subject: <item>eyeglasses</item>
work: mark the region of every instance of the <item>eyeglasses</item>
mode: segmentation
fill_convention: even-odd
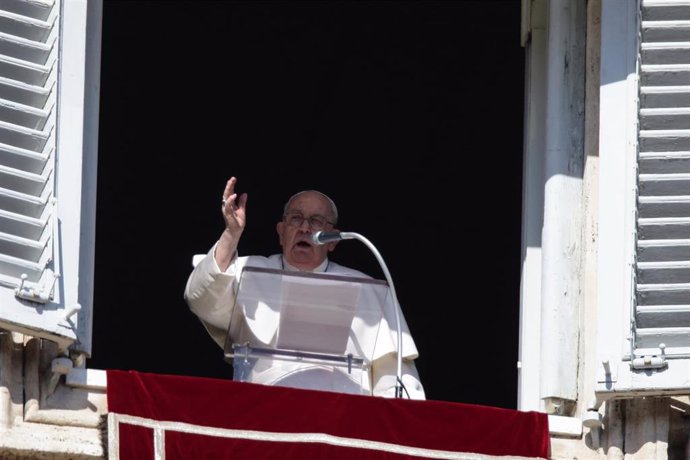
[[[301,227],[304,221],[306,220],[310,228],[314,231],[318,231],[323,230],[327,225],[335,225],[334,223],[327,220],[324,216],[318,215],[314,215],[306,217],[299,213],[292,213],[284,215],[284,218],[288,225],[295,227]]]

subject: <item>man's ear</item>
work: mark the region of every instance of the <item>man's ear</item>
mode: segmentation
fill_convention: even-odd
[[[276,226],[276,230],[278,234],[279,238],[279,242],[282,247],[283,243],[283,235],[284,223],[283,221],[279,221]]]
[[[332,252],[335,248],[339,241],[336,241],[329,243],[326,245],[328,250],[328,252]],[[339,232],[340,230],[334,227],[330,232]]]

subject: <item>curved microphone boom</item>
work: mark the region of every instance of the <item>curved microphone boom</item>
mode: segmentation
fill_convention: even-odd
[[[318,231],[312,235],[312,242],[317,245],[322,245],[341,240],[348,239],[354,239],[353,233],[347,232],[340,232],[336,231],[332,232]]]
[[[403,393],[402,372],[402,331],[400,315],[400,308],[393,282],[389,271],[382,257],[376,248],[370,241],[360,234],[352,232],[330,232],[318,231],[312,235],[312,242],[317,245],[322,245],[346,239],[355,239],[359,240],[365,244],[375,256],[381,267],[390,288],[392,298],[394,302],[394,310],[396,323],[397,343],[397,368],[395,394],[395,398],[401,398]]]

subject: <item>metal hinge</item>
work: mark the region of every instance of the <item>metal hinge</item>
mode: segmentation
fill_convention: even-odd
[[[15,290],[15,296],[22,299],[38,303],[47,303],[51,301],[53,296],[53,289],[56,281],[59,277],[59,274],[55,273],[50,269],[46,269],[42,281],[41,285],[26,282],[28,275],[24,274],[21,275],[20,284]]]
[[[668,364],[666,359],[665,350],[666,346],[662,342],[659,346],[660,353],[653,355],[646,355],[639,357],[633,358],[631,361],[631,369],[658,369],[666,367]]]

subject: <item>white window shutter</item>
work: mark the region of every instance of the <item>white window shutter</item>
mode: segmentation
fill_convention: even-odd
[[[100,41],[100,4],[88,2],[77,0],[5,0],[0,3],[0,328],[18,331],[45,338],[90,354],[95,207],[96,141],[97,99],[98,93],[97,72],[88,72],[101,64],[88,61],[99,57]]]
[[[638,171],[638,231],[636,283],[636,302],[632,337],[633,367],[645,368],[657,365],[663,367],[666,359],[684,359],[690,356],[690,45],[690,5],[650,2],[642,10],[642,40],[640,52],[641,73],[639,162]],[[654,357],[656,364],[648,362]]]
[[[634,126],[637,137],[636,145],[629,145],[625,153],[634,159],[630,164],[633,171],[633,184],[626,184],[633,191],[631,228],[627,230],[625,222],[620,225],[619,238],[626,240],[628,231],[632,234],[629,261],[618,269],[630,276],[629,291],[622,299],[618,319],[624,329],[615,347],[610,340],[608,354],[604,353],[598,377],[598,391],[604,398],[634,394],[654,395],[687,392],[690,387],[690,3],[645,0],[641,2],[640,40],[636,74],[639,78],[638,110]],[[599,323],[599,350],[616,332],[610,317]],[[618,303],[612,294],[600,295],[600,311],[606,312]],[[599,239],[601,261],[613,253],[606,247],[612,240]],[[604,273],[598,288],[613,291],[615,286],[601,281],[612,277]],[[605,226],[613,220],[603,215],[600,224]],[[612,176],[602,175],[602,184]],[[604,156],[613,152],[602,151],[602,165]],[[628,193],[621,190],[619,197]],[[606,135],[602,124],[601,134]]]

